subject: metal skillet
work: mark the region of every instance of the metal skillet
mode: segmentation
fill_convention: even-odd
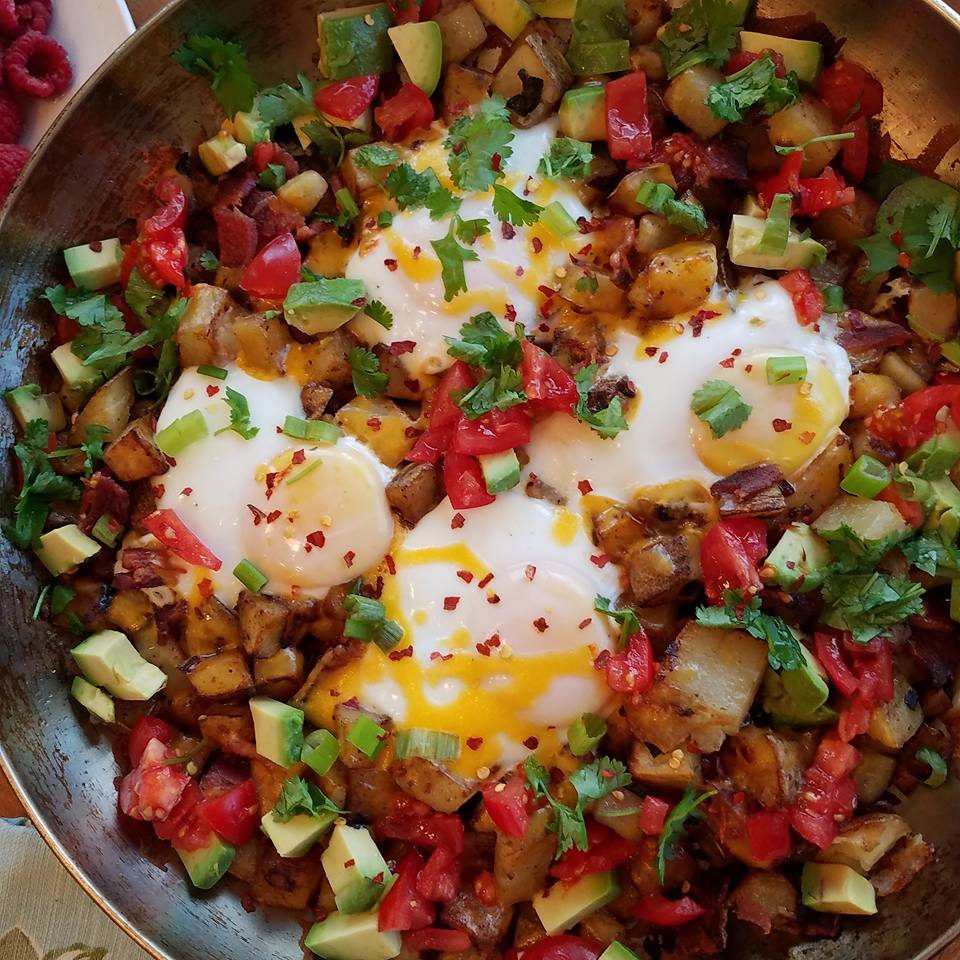
[[[83,89],[45,139],[0,220],[0,390],[34,378],[31,370],[52,332],[49,313],[37,303],[37,292],[59,272],[59,249],[92,236],[111,234],[135,187],[141,153],[157,142],[170,142],[188,149],[220,122],[207,86],[186,75],[170,61],[170,51],[191,31],[222,33],[244,41],[261,81],[276,83],[314,56],[312,17],[316,12],[345,5],[343,0],[179,0],[123,45]],[[63,668],[66,643],[49,625],[29,619],[39,582],[28,560],[0,537],[0,761],[29,814],[60,860],[92,897],[129,935],[160,960],[208,960],[209,956],[246,960],[295,957],[300,929],[296,918],[262,911],[246,913],[236,892],[223,888],[207,896],[193,896],[179,870],[153,861],[118,821],[113,781],[117,771],[108,740],[78,716],[67,695]],[[783,16],[812,10],[847,42],[846,51],[881,77],[887,97],[883,120],[896,156],[916,157],[943,126],[960,122],[960,1],[951,6],[939,0],[759,0],[762,16]],[[911,802],[910,819],[937,848],[937,859],[900,895],[885,900],[879,917],[848,925],[839,940],[801,944],[792,954],[805,960],[926,960],[960,934],[960,785],[953,781],[940,791],[920,791]],[[734,941],[727,954],[744,960],[783,956],[768,940]],[[960,150],[954,146],[936,170],[943,179],[960,185]],[[0,437],[9,446],[14,429],[5,406],[0,412]],[[13,488],[9,458],[1,458],[0,491]]]

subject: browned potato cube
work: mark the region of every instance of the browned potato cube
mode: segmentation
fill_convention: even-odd
[[[148,418],[141,418],[130,423],[120,436],[104,449],[104,462],[122,482],[133,482],[165,473],[169,469],[169,465],[165,457],[154,442],[154,434]]]
[[[688,787],[700,788],[703,783],[700,756],[679,748],[654,756],[645,743],[634,741],[629,764],[630,772],[635,780],[659,789],[682,790]]]
[[[860,188],[855,188],[855,199],[853,203],[824,211],[811,221],[811,228],[814,236],[835,241],[841,249],[851,252],[857,250],[856,241],[871,235],[874,231],[878,202]]]
[[[436,466],[429,464],[407,464],[402,467],[386,485],[386,497],[391,506],[407,524],[413,526],[440,502],[443,496],[443,488],[439,470]]]
[[[455,5],[447,6],[436,15],[435,19],[440,28],[443,50],[443,61],[446,73],[452,67],[461,64],[469,54],[481,46],[487,40],[487,31],[483,21],[473,4],[468,1]]]
[[[235,307],[231,314],[233,336],[236,340],[238,359],[246,370],[267,378],[274,377],[283,372],[284,358],[291,341],[290,330],[280,317],[267,318],[261,314],[248,312]]]
[[[188,609],[184,629],[183,642],[185,651],[189,657],[204,656],[227,650],[237,650],[242,648],[242,643],[239,623],[236,615],[225,607],[216,597],[203,598],[197,606],[192,606]]]
[[[623,507],[612,506],[605,509],[595,517],[593,523],[596,540],[604,552],[616,563],[621,563],[628,552],[646,533],[646,527]]]
[[[74,422],[68,434],[68,444],[73,445],[78,444],[85,440],[87,427],[95,425],[105,427],[107,431],[105,438],[110,441],[116,440],[129,422],[130,413],[135,397],[133,385],[133,368],[127,367],[110,379],[94,393],[83,408]]]
[[[556,834],[547,829],[551,819],[549,811],[543,808],[531,816],[526,834],[521,838],[508,837],[498,831],[495,850],[494,867],[494,879],[498,902],[507,906],[529,900],[544,887],[549,869],[556,851]]]
[[[671,81],[664,96],[664,102],[668,109],[683,123],[704,140],[716,135],[727,126],[728,121],[718,117],[712,112],[706,101],[710,88],[726,80],[723,73],[719,70],[704,64],[698,64],[682,72]]]
[[[125,633],[132,634],[144,628],[151,620],[153,613],[153,607],[147,595],[141,589],[130,589],[121,591],[115,594],[107,611],[107,619],[115,626]]]
[[[269,657],[256,659],[254,663],[254,678],[258,691],[277,699],[284,699],[292,694],[303,682],[305,671],[304,654],[296,647],[284,647]]]
[[[271,657],[279,651],[290,614],[290,608],[283,599],[263,594],[257,594],[244,590],[239,595],[236,609],[243,646],[247,654],[260,658]]]
[[[821,862],[844,864],[863,874],[869,873],[886,853],[899,841],[910,833],[910,825],[902,816],[890,813],[873,813],[864,816],[856,817],[843,824],[837,837],[829,846],[818,853],[815,859]]]
[[[403,791],[438,811],[444,813],[450,813],[459,809],[478,789],[476,781],[467,781],[450,771],[442,764],[420,757],[408,757],[394,760],[391,769],[394,781]]]
[[[767,120],[768,136],[773,145],[788,145],[797,146],[808,144],[804,149],[801,173],[802,177],[810,177],[821,173],[837,154],[842,146],[842,142],[830,141],[810,144],[813,139],[836,134],[837,128],[830,111],[819,97],[807,92],[798,102],[776,113]]]
[[[207,714],[200,718],[199,725],[202,736],[226,752],[251,758],[258,756],[256,752],[254,727],[249,709],[245,707],[235,707],[225,706],[221,709],[235,711],[237,714]]]
[[[255,877],[249,886],[250,893],[256,902],[266,906],[302,911],[306,909],[315,895],[323,879],[323,872],[318,850],[300,858],[281,858],[270,844],[265,844],[263,848]]]
[[[697,309],[708,297],[717,278],[718,266],[716,247],[708,241],[687,241],[666,248],[656,253],[634,283],[629,295],[630,303],[642,314],[654,320],[666,320],[685,312]]]
[[[894,697],[888,702],[877,705],[872,712],[868,734],[871,738],[883,747],[893,750],[900,750],[923,724],[923,714],[916,702],[916,698],[907,695],[913,693],[910,684],[902,674],[896,673],[894,679]]]
[[[210,656],[193,658],[184,664],[184,669],[192,685],[201,696],[211,699],[229,699],[247,694],[253,689],[253,681],[243,652],[239,650],[230,650]]]
[[[357,242],[344,240],[336,230],[332,228],[323,231],[311,240],[309,250],[304,262],[304,266],[321,276],[330,277],[343,277],[348,261],[357,248]],[[361,190],[361,183],[355,183],[355,188],[350,191],[359,197]],[[368,174],[364,169],[363,174]]]
[[[850,397],[851,401],[850,416],[857,419],[867,417],[881,407],[895,406],[901,399],[901,390],[892,379],[884,375],[860,372],[852,375],[850,389]]]
[[[721,754],[725,772],[736,787],[752,796],[763,806],[770,809],[791,806],[802,784],[805,771],[812,759],[812,745],[808,739],[787,733],[779,733],[753,726],[746,726],[724,743]]]
[[[958,326],[957,307],[957,294],[952,291],[939,294],[935,293],[926,286],[916,282],[911,285],[908,301],[908,317],[911,328],[924,340],[938,342],[956,338]]]
[[[180,354],[181,364],[185,367],[211,363],[216,359],[217,351],[214,336],[215,323],[232,303],[228,292],[220,287],[203,284],[197,284],[193,286],[187,307],[179,323],[175,336]]]
[[[795,489],[795,493],[786,499],[788,519],[809,522],[817,518],[840,495],[840,482],[853,461],[850,439],[839,431],[816,458],[799,472],[788,478]]]
[[[338,410],[335,420],[343,429],[363,442],[389,467],[398,467],[415,442],[406,432],[414,423],[399,406],[387,397],[369,398],[358,396]]]
[[[452,63],[445,68],[442,95],[442,108],[444,120],[449,123],[483,100],[488,96],[494,75],[485,71],[465,66],[459,63]]]
[[[634,544],[625,556],[624,561],[633,598],[640,606],[662,604],[675,599],[686,585],[699,578],[700,572],[699,554],[700,550],[700,539],[693,532],[641,540]]]
[[[493,86],[493,93],[509,100],[524,91],[522,75],[542,79],[543,85],[539,100],[530,110],[513,110],[514,122],[521,127],[533,126],[546,118],[552,113],[565,92],[573,83],[573,74],[564,56],[563,48],[552,31],[541,20],[516,45],[511,55],[497,73]]]
[[[352,371],[348,359],[349,352],[358,342],[346,329],[341,328],[318,340],[305,344],[294,343],[287,356],[287,372],[299,382],[324,381],[335,390],[352,386]]]

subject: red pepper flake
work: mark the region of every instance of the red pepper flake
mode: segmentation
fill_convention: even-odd
[[[325,535],[320,529],[309,534],[306,539],[307,544],[313,547],[322,548],[325,544]]]
[[[399,651],[389,651],[388,656],[391,661],[399,661],[405,658],[412,657],[413,653],[413,646],[409,646]]]
[[[465,147],[465,143],[459,142],[453,146],[452,151],[455,155],[460,155]]]
[[[544,284],[537,287],[538,292],[546,298],[549,299],[557,295],[557,291],[550,287]]]
[[[444,598],[444,610],[448,611],[452,611],[456,609],[459,603],[460,597],[456,596],[448,596]]]
[[[692,332],[693,337],[696,338],[701,335],[704,322],[708,320],[713,319],[720,316],[719,312],[707,310],[700,310],[690,318],[689,322]]]
[[[469,749],[474,751],[478,750],[483,743],[484,742],[483,737],[470,737],[466,739],[466,744]]]
[[[198,584],[198,591],[203,598],[208,598],[212,596],[214,591],[212,581],[208,578],[203,578]]]
[[[387,554],[384,559],[385,565],[388,572],[391,576],[396,575],[396,566],[394,558],[389,554]]]
[[[432,651],[429,658],[432,661],[440,661],[444,662],[448,661],[453,658],[453,654],[443,654],[437,651]]]
[[[741,355],[742,353],[742,349],[740,348],[734,348],[731,352],[732,356],[736,357]]]
[[[578,625],[578,630],[583,630],[591,624],[593,618],[589,617],[582,620]]]
[[[538,632],[543,633],[549,628],[549,624],[542,616],[533,621],[533,625],[537,630]]]
[[[810,431],[805,431],[798,435],[798,438],[802,444],[808,445],[814,441],[815,437],[815,433]]]
[[[494,633],[485,641],[488,646],[492,648],[499,648],[501,645],[501,639],[499,633]]]
[[[719,365],[724,368],[729,369],[734,367],[735,360],[732,356],[720,361]]]
[[[478,643],[475,645],[478,653],[483,656],[488,657],[491,655],[489,647],[482,643]]]
[[[897,257],[897,265],[904,269],[909,269],[912,264],[912,258],[907,252],[901,252]]]
[[[492,156],[490,165],[492,170],[499,172],[501,170],[502,158],[499,153],[495,152]]]
[[[588,480],[580,480],[577,485],[581,495],[585,496],[592,492],[593,488],[591,482]]]
[[[380,418],[376,417],[370,417],[366,422],[368,427],[370,427],[372,431],[377,432],[381,429],[382,423]]]
[[[247,504],[248,509],[250,510],[253,516],[253,522],[256,527],[267,517],[265,513],[253,504]]]
[[[265,480],[266,497],[270,499],[272,495],[275,484],[277,480],[278,474],[277,472],[271,472],[266,475]]]
[[[416,341],[408,340],[392,342],[389,346],[389,353],[393,356],[399,356],[413,352],[417,345]]]
[[[355,559],[356,555],[354,551],[349,551],[343,555],[343,559],[345,563],[348,568],[352,567]]]
[[[647,346],[644,351],[647,356],[653,358],[657,353],[659,348],[652,346]]]
[[[546,323],[542,323],[538,325],[538,330],[543,333],[547,333],[550,331],[550,327]]]
[[[494,577],[493,573],[488,573],[479,581],[477,585],[479,589],[483,589],[491,582]]]
[[[208,397],[212,397],[216,395],[220,391],[220,387],[216,385],[208,385],[206,388],[206,392]]]
[[[664,364],[667,360],[669,355],[667,351],[663,351],[660,355],[658,359],[658,364]]]
[[[503,239],[510,240],[514,238],[516,234],[514,227],[509,223],[505,221],[501,221],[501,234]]]
[[[753,369],[753,364],[747,364],[744,369],[747,374],[751,373]]]
[[[525,272],[524,268],[518,265],[515,271],[515,275],[519,278],[524,276]]]
[[[780,433],[791,430],[792,428],[792,422],[781,418],[776,418],[772,420],[772,425],[775,432]]]
[[[533,581],[535,577],[537,569],[535,565],[529,564],[525,566],[524,574],[525,578],[529,581]]]
[[[280,518],[281,514],[281,510],[275,510],[266,515],[266,520],[268,524],[273,523]]]
[[[464,582],[468,584],[471,583],[474,578],[474,574],[468,570],[462,569],[457,571],[456,575]]]
[[[610,557],[604,553],[599,555],[590,555],[590,562],[592,563],[602,570],[610,561]]]
[[[376,884],[384,884],[384,872],[380,870],[371,880]]]
[[[585,255],[589,254],[592,250],[592,243],[588,243],[578,250],[577,253],[580,255]]]
[[[390,272],[395,272],[398,268],[398,260],[390,258],[384,260],[384,264]]]
[[[375,587],[373,591],[374,595],[374,599],[379,599],[382,595],[384,584],[384,580],[382,576],[378,575],[376,578]]]
[[[534,253],[537,254],[541,253],[543,246],[542,240],[538,237],[534,237],[531,242]]]
[[[418,379],[413,378],[411,379],[405,379],[403,382],[404,386],[412,393],[416,393],[420,390],[420,385]]]
[[[283,429],[281,426],[277,425],[275,428],[275,433],[279,435],[283,433]]]
[[[181,496],[189,497],[193,491],[192,487],[185,487],[181,492]]]
[[[539,742],[538,738],[534,736],[530,736],[523,741],[523,745],[530,750],[535,750],[539,747]]]
[[[418,259],[422,252],[422,247],[418,245],[414,247],[412,256],[414,260]]]
[[[165,493],[165,486],[162,484],[158,484],[153,487],[153,493],[156,498],[159,499],[163,497]]]
[[[344,862],[343,867],[349,869],[355,865],[355,859],[350,859]]]
[[[452,518],[450,525],[451,529],[459,529],[463,527],[465,523],[465,518],[462,513],[457,512]]]
[[[293,465],[299,465],[305,462],[305,449],[299,449],[294,452],[292,456],[291,463]]]
[[[891,234],[890,237],[891,241],[895,247],[899,248],[902,244],[903,240],[903,232],[898,230]]]
[[[507,303],[505,309],[505,319],[509,322],[515,322],[517,317],[517,313],[516,309],[514,305]]]
[[[487,597],[487,602],[491,604],[496,604],[500,603],[501,597],[500,599],[499,595],[494,593]]]

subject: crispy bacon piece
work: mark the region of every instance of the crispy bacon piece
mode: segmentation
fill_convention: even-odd
[[[113,479],[97,471],[89,480],[84,481],[84,489],[81,502],[78,524],[84,532],[89,534],[100,517],[106,514],[122,526],[126,526],[130,510],[130,497],[128,492]]]

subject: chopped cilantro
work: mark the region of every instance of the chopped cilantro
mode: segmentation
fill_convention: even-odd
[[[124,299],[127,304],[141,320],[148,321],[156,307],[164,301],[165,297],[164,291],[154,286],[145,279],[138,268],[134,267],[130,273],[124,293]]]
[[[388,375],[380,370],[380,363],[378,357],[372,351],[356,345],[349,351],[348,360],[352,373],[353,386],[357,394],[366,398],[372,399],[382,394],[386,387],[389,379]]]
[[[342,163],[347,150],[352,147],[368,143],[369,135],[359,130],[343,130],[329,123],[322,118],[318,117],[303,126],[302,131],[310,140],[321,155],[327,158],[337,165]]]
[[[511,145],[515,135],[504,100],[498,97],[492,97],[481,102],[476,111],[460,118],[453,123],[443,144],[449,152],[449,165],[452,178],[458,188],[470,191],[485,191],[503,176],[503,163],[511,157],[513,152]]]
[[[716,790],[710,790],[699,794],[691,788],[687,786],[681,799],[667,816],[659,839],[656,863],[658,877],[662,886],[665,879],[666,861],[673,858],[676,854],[677,845],[687,834],[686,824],[689,819],[702,817],[703,813],[699,808],[704,802],[716,794]]]
[[[198,262],[203,269],[210,272],[216,272],[220,267],[220,261],[216,254],[209,250],[205,250],[199,257]]]
[[[714,115],[730,122],[740,122],[753,105],[761,104],[764,115],[771,115],[793,104],[799,97],[799,82],[796,74],[792,71],[784,78],[777,77],[775,64],[771,56],[765,54],[741,70],[727,77],[723,82],[713,85],[708,92],[706,103]]]
[[[228,117],[232,118],[239,111],[249,111],[258,88],[252,76],[245,51],[240,44],[212,36],[194,35],[172,53],[172,58],[176,63],[191,73],[208,78],[213,92]]]
[[[591,144],[567,137],[559,137],[552,140],[547,154],[541,159],[538,169],[548,180],[585,178],[590,173],[593,157]]]
[[[660,32],[656,47],[661,56],[670,78],[693,66],[702,63],[718,67],[726,63],[735,44],[743,21],[746,4],[737,5],[727,0],[690,0],[675,10],[671,19]]]
[[[480,260],[479,256],[474,250],[460,245],[456,238],[462,221],[455,216],[445,237],[430,242],[441,263],[441,274],[446,301],[451,301],[459,294],[467,290],[464,265],[467,262]]]
[[[912,179],[921,176],[920,172],[913,167],[906,164],[891,160],[886,160],[877,171],[866,178],[863,183],[864,189],[880,202],[884,201],[895,188]]]
[[[595,275],[585,274],[578,278],[575,284],[575,288],[577,292],[592,294],[597,292],[599,288],[599,281]]]
[[[631,635],[640,630],[640,623],[633,609],[629,607],[619,608],[614,608],[610,600],[598,594],[595,598],[594,605],[595,610],[606,615],[620,625],[621,629],[619,641],[620,648],[625,648]]]
[[[735,387],[726,381],[718,379],[713,379],[705,382],[692,396],[691,408],[698,418],[709,426],[714,437],[718,439],[727,433],[740,427],[747,419],[753,408],[745,402]]]
[[[677,200],[675,192],[669,185],[646,180],[641,186],[637,194],[636,200],[652,212],[662,215],[671,224],[690,234],[703,234],[707,228],[707,222],[703,208],[697,202]]]
[[[589,393],[592,386],[598,369],[596,364],[591,364],[578,371],[575,376],[579,399],[574,411],[576,417],[604,438],[613,438],[629,427],[622,411],[622,404],[619,396],[614,396],[607,407],[593,412],[588,405]]]
[[[290,777],[284,781],[277,802],[272,811],[274,819],[280,822],[287,822],[297,815],[318,816],[325,813],[338,815],[344,812],[315,785],[298,777]]]
[[[481,218],[465,220],[460,219],[457,228],[457,236],[460,241],[468,245],[473,244],[477,239],[490,233],[490,225],[488,220]]]
[[[432,219],[437,220],[456,213],[462,201],[441,185],[435,171],[429,167],[422,173],[417,173],[408,163],[403,163],[392,170],[385,182],[386,189],[402,210],[425,207],[430,211]]]
[[[355,166],[365,169],[373,170],[395,165],[400,162],[400,154],[396,149],[380,144],[370,144],[358,147],[352,152],[351,157]]]
[[[896,533],[888,537],[877,540],[863,540],[845,523],[838,528],[834,530],[818,530],[819,534],[829,544],[833,560],[830,572],[840,574],[872,571],[883,557],[903,538]]]
[[[279,127],[290,123],[297,117],[317,114],[313,98],[317,86],[304,74],[298,73],[299,89],[285,83],[260,91],[254,102],[254,112],[272,131]]]
[[[375,300],[368,303],[365,308],[365,313],[378,323],[385,329],[390,330],[392,327],[394,319],[392,312],[380,301]]]
[[[259,432],[259,428],[251,425],[249,405],[247,398],[242,394],[230,387],[226,387],[226,395],[223,399],[228,406],[230,414],[230,425],[217,431],[218,434],[232,430],[246,440],[252,439]]]
[[[84,458],[84,473],[87,478],[92,476],[96,461],[102,460],[105,447],[110,430],[105,426],[98,424],[91,424],[86,427],[85,438],[80,445]]]
[[[864,643],[884,633],[884,628],[896,624],[921,611],[924,587],[907,579],[874,572],[865,574],[843,574],[827,577],[823,587],[824,606],[821,616],[822,623],[851,633],[854,641]]]
[[[855,137],[853,132],[848,132],[844,133],[828,134],[812,138],[799,145],[782,144],[775,144],[774,149],[778,154],[786,156],[800,152],[804,152],[808,146],[824,143],[852,140]]]
[[[494,192],[493,209],[496,216],[503,222],[508,222],[516,226],[531,225],[537,222],[543,210],[539,205],[518,196],[501,184],[496,184],[493,188]]]
[[[930,575],[948,576],[952,579],[960,578],[960,550],[956,545],[946,542],[938,536],[922,533],[915,538],[901,544],[899,548],[908,561],[920,570]]]
[[[286,168],[281,164],[269,163],[260,175],[258,182],[259,186],[267,190],[275,191],[284,185],[287,181]]]

